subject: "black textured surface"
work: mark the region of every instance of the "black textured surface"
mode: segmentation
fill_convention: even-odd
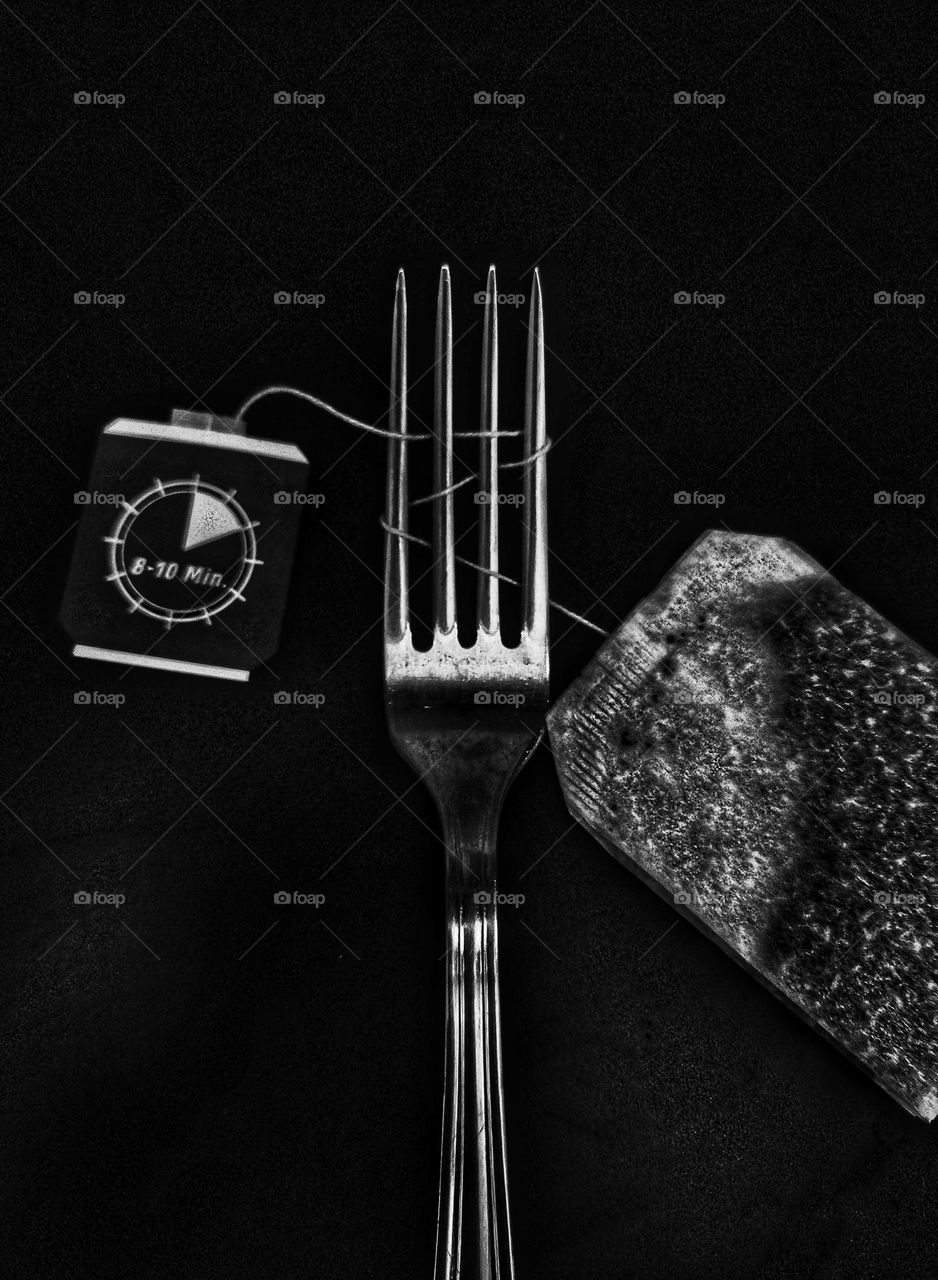
[[[301,444],[325,506],[306,514],[275,672],[240,689],[72,663],[57,619],[78,508],[100,428],[118,415],[163,421],[174,406],[231,414],[256,387],[275,381],[302,385],[371,422],[385,411],[393,272],[408,267],[415,379],[429,367],[436,274],[444,257],[454,270],[459,424],[473,425],[480,340],[473,295],[494,259],[505,291],[527,292],[527,268],[540,261],[545,283],[551,459],[552,594],[613,629],[705,528],[715,525],[788,536],[930,651],[937,648],[933,306],[936,18],[932,4],[475,4],[123,4],[102,0],[70,7],[14,1],[0,16],[4,77],[4,564],[0,640],[5,702],[0,923],[4,1262],[20,1277],[281,1275],[387,1279],[428,1275],[434,1217],[441,1065],[442,866],[431,805],[387,741],[378,692],[383,449],[296,401],[269,401],[250,413],[252,432]],[[519,1280],[932,1276],[936,1137],[820,1041],[570,821],[545,749],[519,778],[503,829],[504,886],[527,899],[502,922],[509,1139]],[[553,690],[563,690],[596,650],[596,636],[554,618]],[[523,330],[505,308],[503,376],[521,368]],[[124,907],[75,908],[75,891],[123,887]],[[326,892],[324,906],[274,909],[278,888]],[[274,107],[277,89],[326,93],[323,107]],[[926,94],[921,108],[875,107],[878,89]],[[125,293],[121,309],[72,303],[80,289]],[[675,105],[679,90],[726,93],[720,109]],[[476,90],[526,94],[523,108],[474,105]],[[877,289],[926,294],[924,307],[874,305]],[[325,293],[324,306],[272,304],[279,289]],[[924,507],[873,504],[876,490],[924,493]],[[120,109],[72,103],[81,90],[126,94]],[[680,290],[726,294],[722,308],[673,303]],[[723,506],[675,505],[675,491],[722,492]],[[324,707],[273,702],[275,692],[324,693]],[[74,704],[80,690],[125,696],[124,706]],[[413,393],[426,419],[432,379]]]

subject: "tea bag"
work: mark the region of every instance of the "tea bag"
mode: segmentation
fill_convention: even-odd
[[[571,811],[617,859],[651,883],[682,912],[843,1049],[907,1109],[930,1121],[938,1106],[938,662],[788,541],[712,530],[701,537],[607,642],[550,711],[548,729],[566,801]]]

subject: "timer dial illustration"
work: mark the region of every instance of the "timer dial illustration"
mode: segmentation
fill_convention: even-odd
[[[110,535],[104,538],[110,556],[106,581],[114,583],[128,603],[128,612],[141,612],[170,628],[179,623],[202,622],[211,625],[212,617],[236,602],[245,602],[245,591],[256,565],[264,563],[257,558],[257,543],[254,530],[258,525],[235,499],[236,489],[226,491],[205,481],[197,473],[188,479],[165,482],[155,477],[153,485],[131,501],[123,501],[121,513]]]

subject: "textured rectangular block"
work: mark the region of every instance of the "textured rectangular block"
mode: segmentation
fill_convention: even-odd
[[[701,538],[623,624],[550,711],[548,728],[567,805],[614,856],[653,884],[685,914],[838,1044],[908,1110],[930,1121],[938,1112],[938,671],[936,660],[841,585],[795,545],[781,540],[711,530]]]

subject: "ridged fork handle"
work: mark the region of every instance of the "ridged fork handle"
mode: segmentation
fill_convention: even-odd
[[[444,1109],[435,1280],[514,1280],[508,1200],[499,1000],[495,849],[499,804],[477,807],[474,815],[444,816],[447,863],[446,879],[448,962],[446,1005]]]

